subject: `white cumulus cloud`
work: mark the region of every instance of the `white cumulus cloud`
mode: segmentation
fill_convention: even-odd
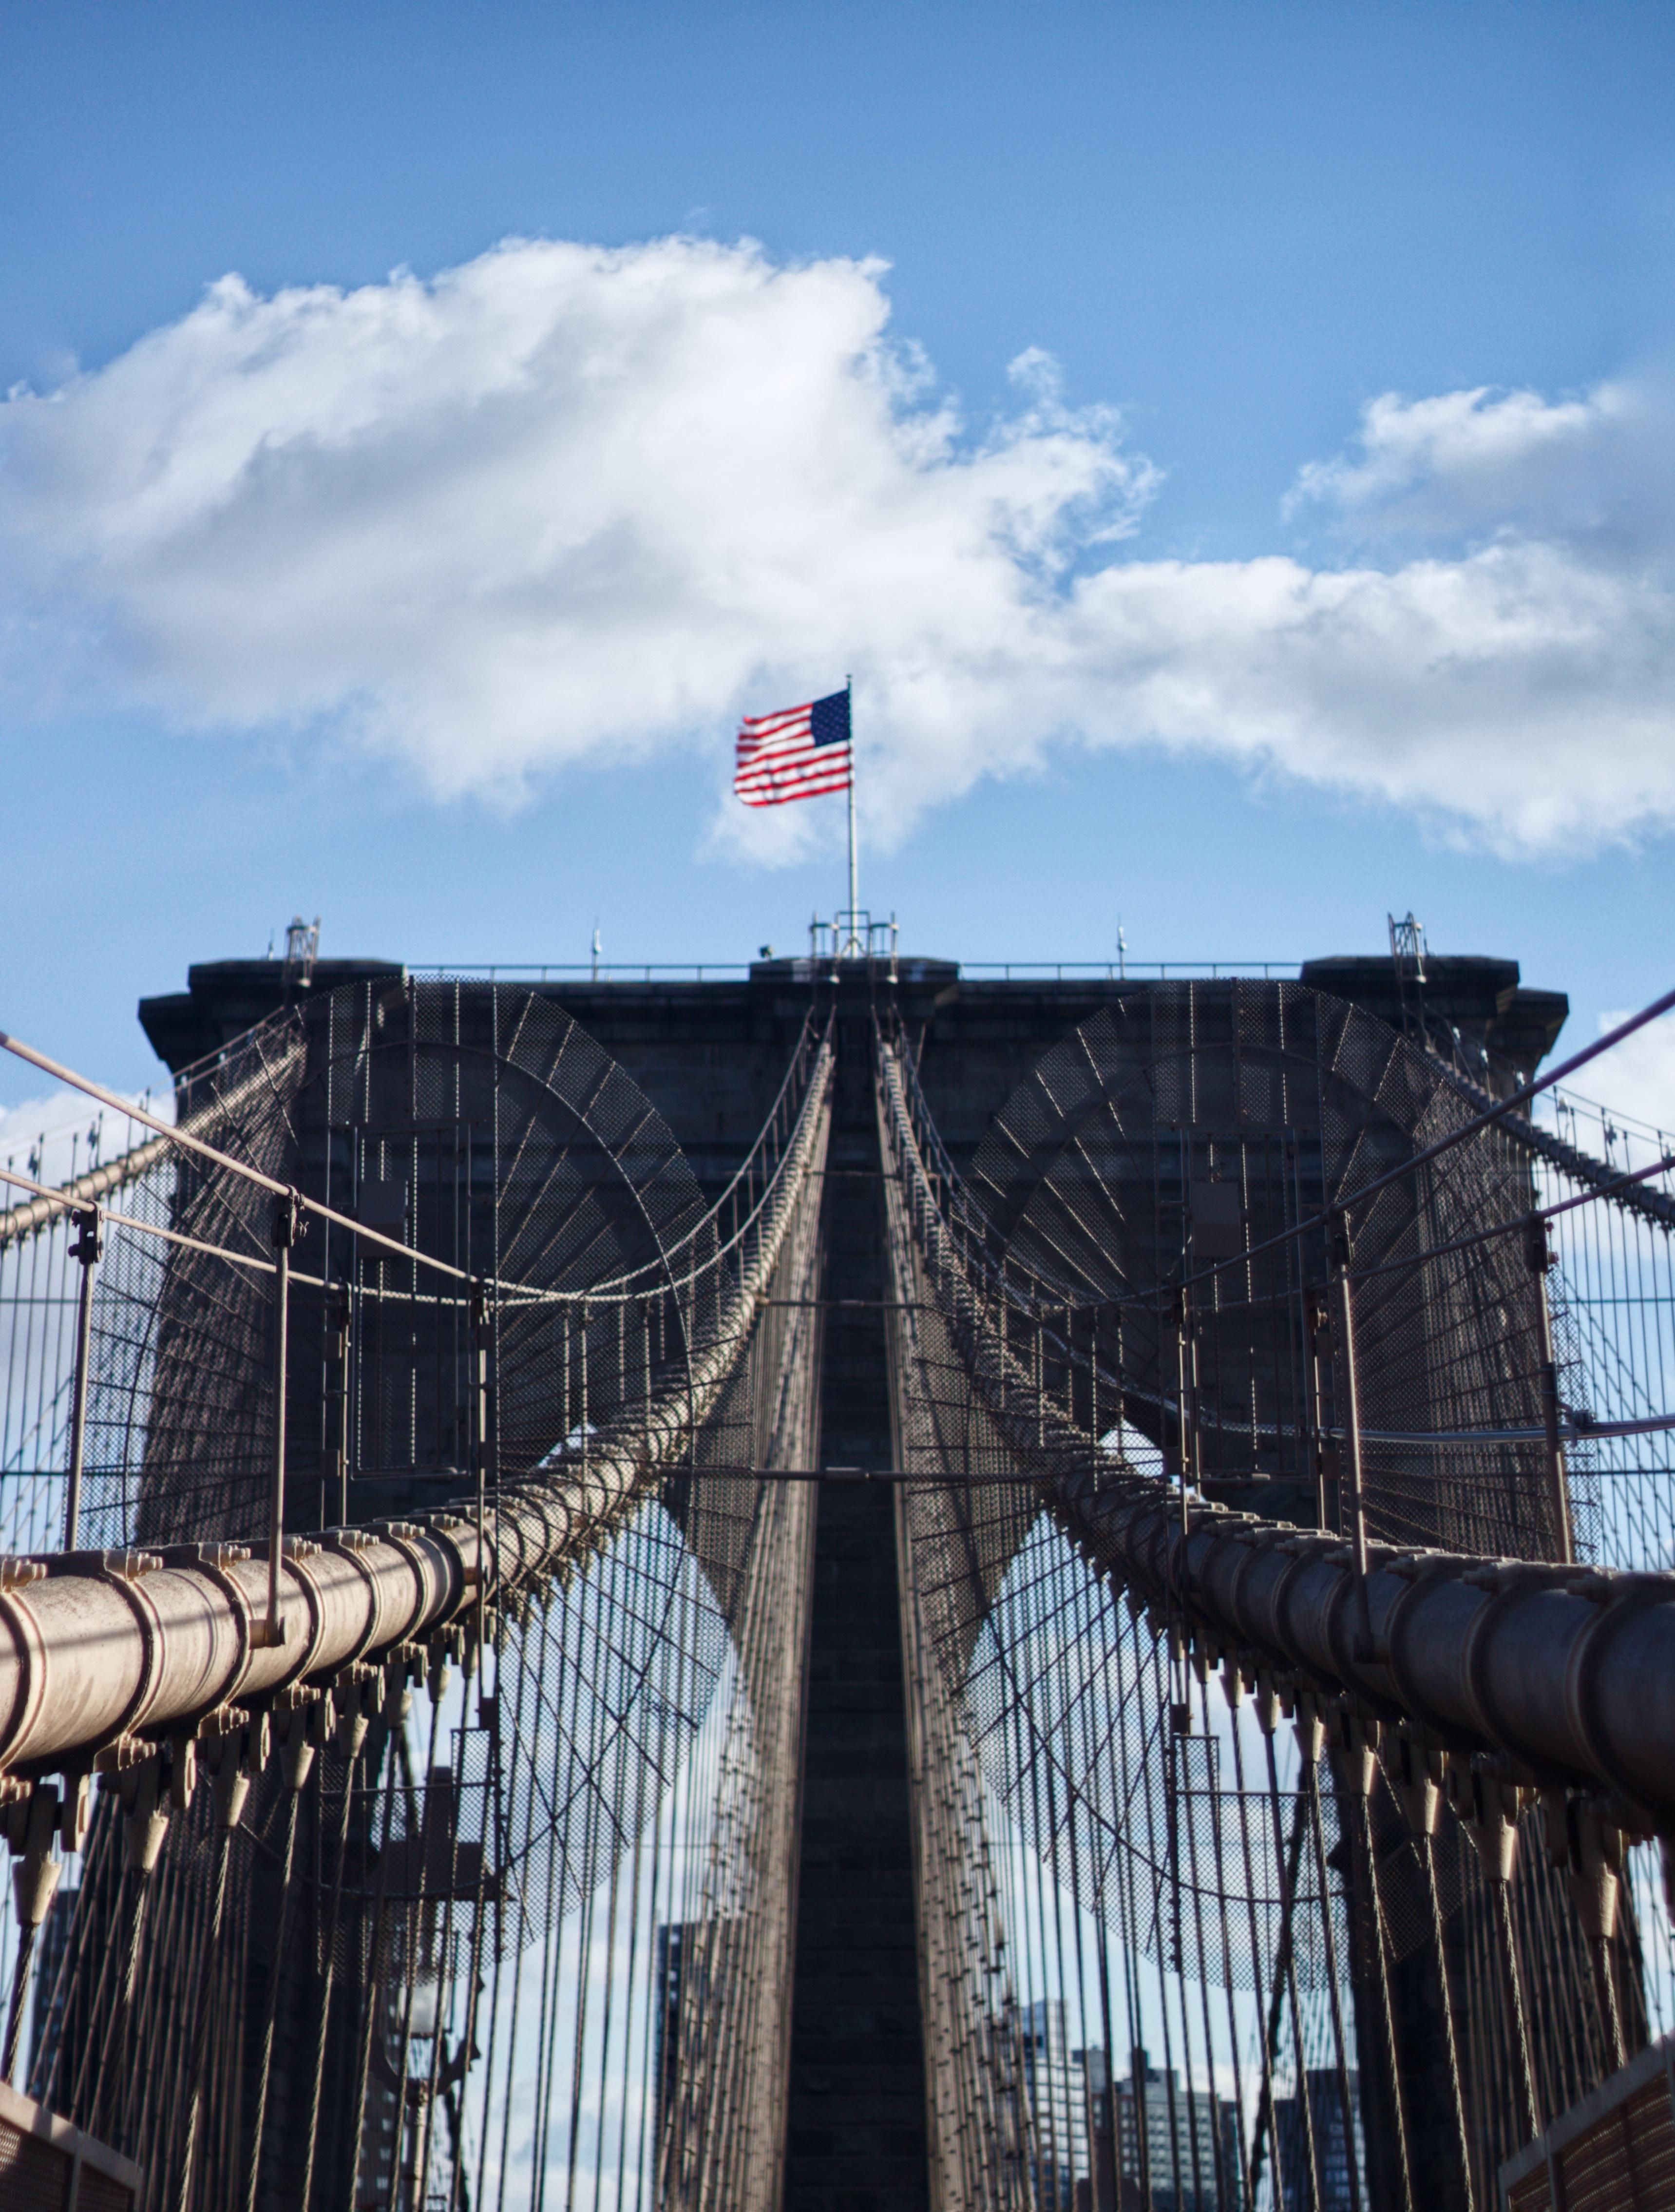
[[[1511,851],[1600,841],[1675,820],[1675,611],[1670,598],[1669,411],[1654,394],[1613,386],[1575,402],[1474,392],[1369,406],[1356,453],[1303,472],[1292,502],[1356,542],[1352,562],[1314,567],[1285,552],[1239,563],[1150,560],[1134,540],[1158,479],[1109,408],[1069,409],[1039,353],[1015,363],[1016,411],[982,434],[968,432],[912,349],[889,341],[881,268],[847,260],[778,266],[756,249],[677,239],[620,250],[515,240],[437,278],[256,295],[234,276],[106,367],[0,405],[0,666],[15,696],[109,696],[208,728],[296,727],[404,763],[438,793],[517,794],[566,764],[704,745],[721,777],[731,718],[855,677],[867,760],[863,805],[895,831],[982,777],[1026,769],[1055,743],[1185,747],[1413,808]],[[828,810],[721,811],[725,833],[765,854],[795,847]]]
[[[1570,544],[1599,562],[1627,567],[1670,551],[1675,478],[1675,412],[1661,388],[1609,382],[1581,398],[1552,403],[1531,392],[1496,392],[1483,387],[1411,401],[1386,393],[1364,408],[1357,453],[1306,466],[1285,507],[1295,516],[1316,501],[1327,505],[1347,535],[1363,542],[1533,538]]]

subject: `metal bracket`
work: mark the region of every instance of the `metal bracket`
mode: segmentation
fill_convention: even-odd
[[[100,1748],[94,1754],[92,1769],[102,1778],[119,1777],[153,1755],[155,1747],[145,1739],[135,1735],[124,1734]]]
[[[194,1548],[197,1559],[203,1565],[224,1572],[232,1565],[248,1562],[252,1555],[251,1546],[237,1543],[212,1542],[197,1544]]]
[[[321,1540],[322,1548],[353,1556],[374,1548],[377,1539],[359,1527],[340,1527],[325,1531]]]
[[[150,1574],[162,1571],[167,1563],[161,1554],[143,1550],[114,1549],[97,1552],[75,1552],[52,1555],[44,1564],[44,1571],[54,1577],[82,1577],[134,1584]]]

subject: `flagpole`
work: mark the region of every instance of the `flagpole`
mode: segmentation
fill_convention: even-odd
[[[858,934],[858,869],[853,733],[853,680],[846,676],[846,692],[849,703],[849,754],[850,769],[847,795],[849,911],[849,943],[859,953],[860,949]]]

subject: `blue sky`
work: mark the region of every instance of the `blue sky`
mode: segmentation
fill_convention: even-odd
[[[1106,957],[1120,915],[1133,958],[1286,957],[1380,945],[1387,908],[1417,909],[1436,948],[1515,953],[1529,979],[1570,991],[1581,1034],[1669,984],[1675,630],[1668,612],[1674,25],[1657,6],[424,7],[165,4],[0,8],[0,387],[22,388],[0,419],[0,728],[8,793],[3,1025],[119,1085],[154,1074],[131,1007],[198,959],[259,951],[294,909],[323,915],[325,951],[464,962],[581,958],[597,917],[610,958],[726,960],[791,944],[841,891],[837,804],[743,838],[722,795],[732,716],[857,676],[869,824],[862,892],[917,948],[970,959]],[[622,252],[492,256],[507,238]],[[27,1071],[0,1070],[0,1105],[39,1095]]]

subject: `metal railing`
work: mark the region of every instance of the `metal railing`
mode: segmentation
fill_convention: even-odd
[[[728,981],[747,980],[756,963],[598,962],[533,963],[410,963],[407,972],[416,979],[440,981],[511,981],[530,983],[595,982]],[[963,977],[1010,981],[1082,981],[1186,980],[1229,978],[1295,979],[1302,964],[1299,961],[1249,960],[1139,962],[1126,960],[1010,962],[959,961],[951,963]],[[893,921],[870,923],[868,957],[888,962],[898,957],[899,930]],[[834,958],[832,923],[821,923],[825,937],[810,957],[817,963]]]
[[[751,963],[719,962],[694,963],[622,963],[587,962],[561,963],[520,963],[409,964],[406,973],[421,981],[501,981],[523,983],[589,982],[731,981],[748,979]]]
[[[1212,962],[1138,962],[1124,958],[1102,961],[1038,962],[959,962],[962,977],[1025,981],[1041,980],[1065,981],[1211,980],[1247,978],[1296,980],[1302,964],[1299,961],[1240,960]]]

